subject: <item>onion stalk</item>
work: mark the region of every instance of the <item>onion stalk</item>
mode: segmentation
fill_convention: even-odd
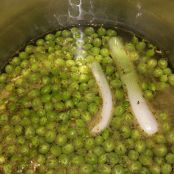
[[[143,96],[143,94],[141,88],[140,89],[138,78],[133,63],[132,63],[128,53],[125,51],[124,46],[120,38],[116,37],[114,37],[109,40],[109,46],[111,51],[111,55],[117,67],[122,81],[127,91],[129,101],[130,101],[132,111],[138,122],[140,126],[148,135],[152,135],[158,131],[158,125],[156,120],[153,114],[147,104]]]
[[[113,106],[112,95],[110,88],[102,69],[99,63],[98,62],[94,62],[90,64],[90,66],[91,70],[94,76],[100,91],[101,97],[102,95],[103,105],[101,111],[100,119],[98,123],[91,129],[92,134],[97,134],[104,130],[108,125],[111,118]]]

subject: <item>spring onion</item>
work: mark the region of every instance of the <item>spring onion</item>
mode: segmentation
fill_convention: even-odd
[[[131,106],[131,108],[140,126],[148,135],[152,135],[158,131],[158,125],[153,114],[150,110],[144,98],[141,90],[139,84],[138,79],[133,63],[132,63],[128,53],[124,50],[124,47],[122,42],[119,37],[114,37],[109,40],[109,45],[114,62],[115,62],[120,74],[121,78],[122,81],[125,86]]]
[[[107,126],[108,125],[112,114],[112,110],[113,106],[111,90],[110,89],[108,83],[101,67],[99,63],[95,62],[94,62],[90,65],[91,69],[91,70],[95,78],[101,94],[103,102],[103,105],[101,110],[101,114],[100,121],[91,129],[92,134],[97,134],[104,130]]]

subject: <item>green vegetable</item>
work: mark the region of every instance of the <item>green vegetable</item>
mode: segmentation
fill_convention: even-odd
[[[158,132],[158,126],[156,121],[152,113],[149,109],[142,95],[142,92],[140,88],[138,83],[138,79],[132,63],[131,62],[129,57],[124,49],[123,43],[122,42],[119,38],[115,37],[114,37],[110,39],[109,44],[111,50],[111,54],[114,60],[116,65],[119,69],[119,73],[128,93],[128,97],[130,101],[131,106],[135,116],[140,126],[145,132],[149,134],[154,134],[157,130]],[[141,112],[141,113],[138,112],[142,111]]]

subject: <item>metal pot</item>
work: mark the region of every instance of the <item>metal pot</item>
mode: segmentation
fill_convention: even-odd
[[[74,25],[101,24],[112,26],[119,26],[128,28],[130,30],[140,33],[162,48],[169,51],[170,61],[173,66],[174,64],[174,59],[172,59],[172,53],[174,41],[174,1],[168,0],[162,0],[157,2],[156,0],[106,0],[55,0],[1,0],[0,11],[0,64],[1,70],[8,61],[8,58],[24,45],[28,41],[44,33],[60,28]]]

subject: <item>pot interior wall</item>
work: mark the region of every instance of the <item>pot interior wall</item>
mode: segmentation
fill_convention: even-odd
[[[156,4],[156,0],[137,0],[133,1],[127,0],[67,0],[64,1],[60,0],[24,0],[26,1],[18,0],[1,0],[0,13],[0,69],[2,69],[10,57],[25,44],[32,39],[37,37],[42,34],[56,29],[63,28],[74,25],[101,24],[108,26],[120,26],[139,33],[143,35],[162,49],[169,51],[169,55],[171,64],[174,65],[174,61],[172,49],[174,42],[174,20],[173,22],[174,14],[174,3],[170,0],[160,1]]]

